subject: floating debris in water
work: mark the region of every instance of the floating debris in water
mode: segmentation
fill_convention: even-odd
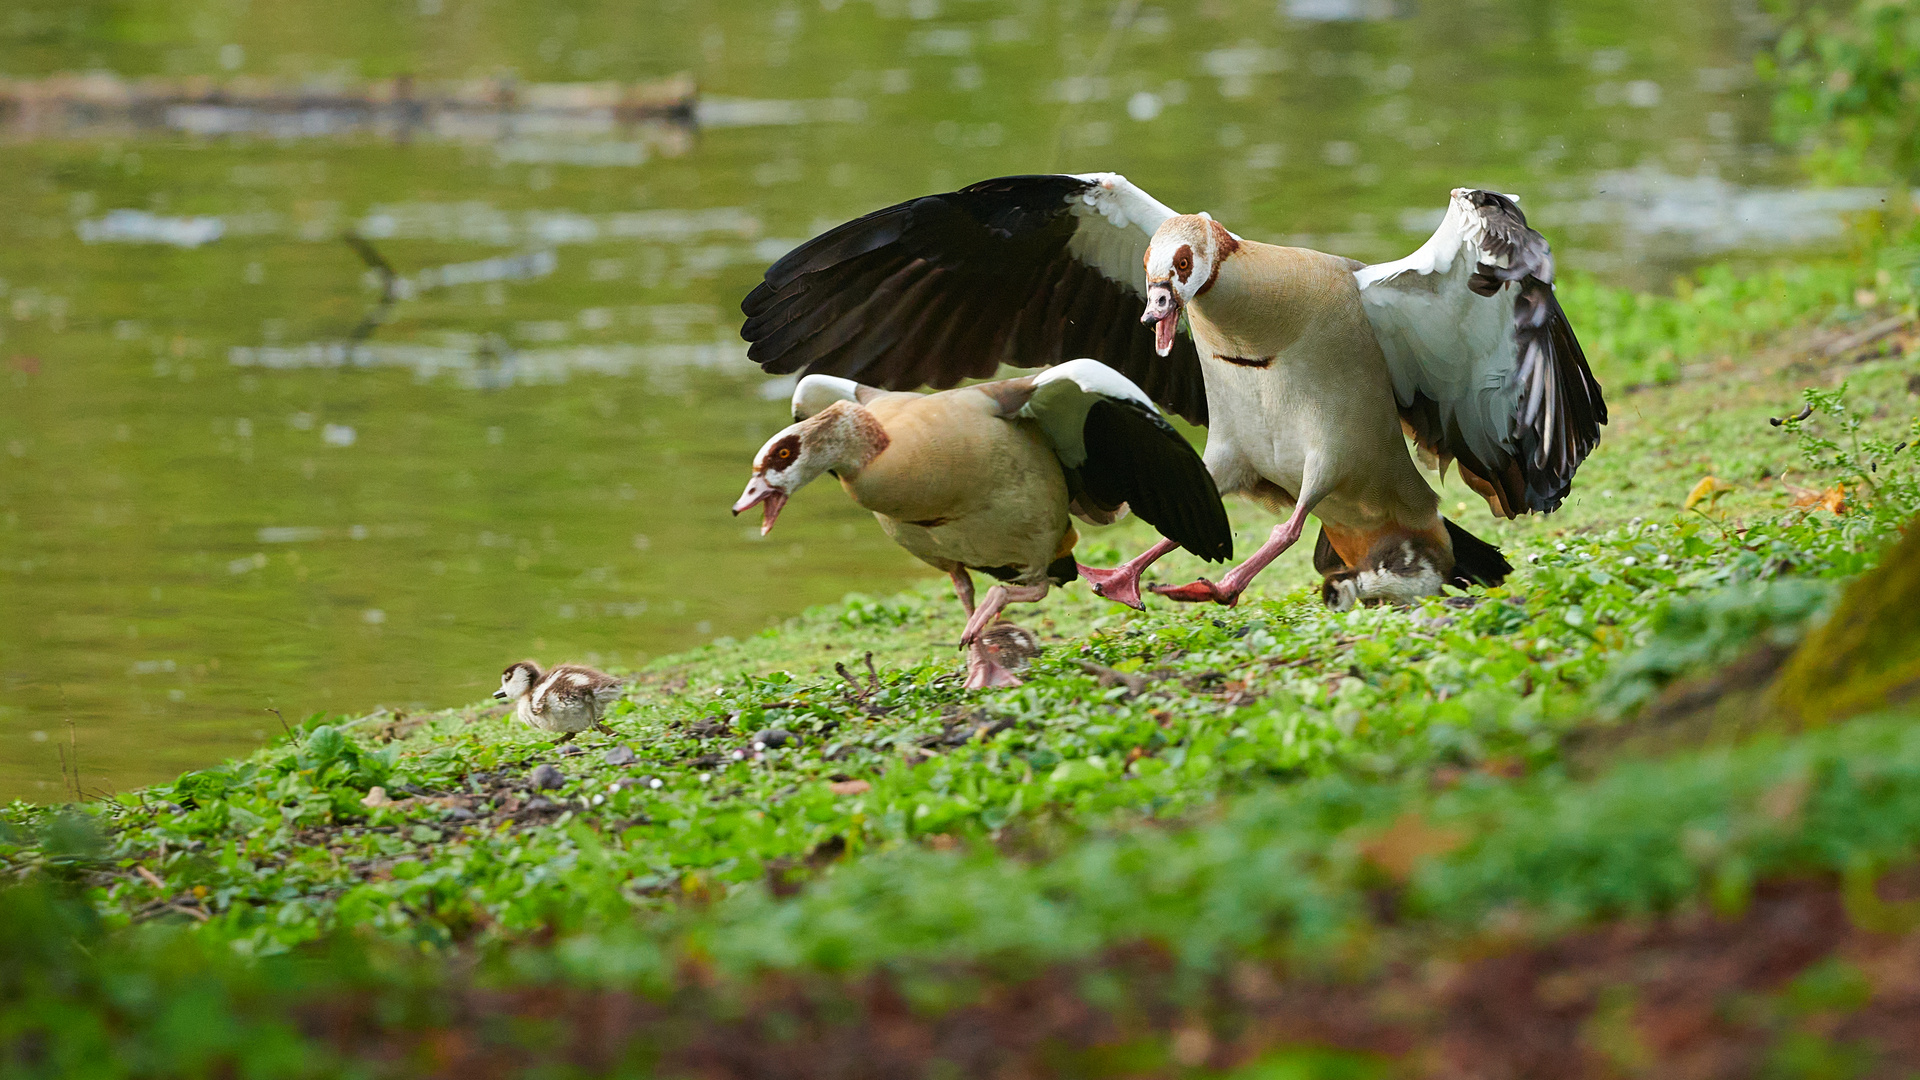
[[[558,266],[557,255],[549,249],[516,255],[497,257],[469,262],[455,263],[425,269],[414,275],[396,277],[392,286],[397,299],[410,299],[425,291],[462,285],[507,281],[523,281],[536,280],[550,276]],[[376,275],[373,285],[381,285]]]
[[[519,84],[507,79],[424,84],[406,76],[357,84],[333,82],[289,83],[240,76],[221,82],[206,78],[128,80],[110,73],[56,75],[40,79],[0,80],[0,113],[14,137],[115,137],[147,131],[174,131],[205,137],[258,136],[282,140],[369,133],[397,140],[493,141],[530,136],[598,137],[645,125],[683,129],[694,123],[696,92],[690,74],[649,83]],[[670,133],[659,137],[669,153],[683,152],[690,142]]]
[[[221,218],[207,216],[169,217],[131,209],[117,209],[97,218],[76,222],[76,230],[83,243],[161,244],[190,249],[197,248],[220,238],[227,229]]]
[[[640,141],[592,142],[549,140],[511,139],[498,144],[495,149],[496,160],[505,163],[530,164],[560,164],[590,167],[639,167],[651,157],[648,144]]]
[[[355,224],[354,233],[369,240],[410,239],[507,245],[520,244],[550,246],[632,240],[662,243],[684,242],[712,234],[728,234],[748,239],[758,235],[762,222],[745,208],[728,207],[694,210],[668,209],[589,214],[568,210],[529,210],[511,214],[482,201],[453,203],[421,202],[375,205]]]
[[[776,100],[705,98],[693,105],[693,116],[697,126],[708,128],[761,126],[786,126],[816,123],[857,123],[866,120],[866,103],[857,99]]]
[[[755,241],[747,251],[723,251],[725,258],[770,263],[798,244],[797,240],[760,237],[763,222],[746,208],[666,209],[591,214],[564,209],[534,209],[510,212],[478,200],[454,203],[420,202],[374,205],[343,231],[362,242],[395,239],[535,248],[519,256],[455,264],[441,269],[451,275],[501,273],[500,277],[468,277],[467,281],[512,280],[518,273],[537,278],[551,272],[552,247],[626,241],[674,245],[729,238]],[[85,243],[163,244],[192,249],[231,236],[267,237],[291,234],[300,241],[338,243],[343,232],[339,218],[323,222],[290,222],[286,216],[268,211],[216,216],[165,216],[135,209],[116,209],[102,216],[76,221],[77,236]],[[414,283],[429,288],[424,278]]]
[[[1313,22],[1379,21],[1405,17],[1411,13],[1393,0],[1284,0],[1282,7],[1286,15],[1294,20]]]
[[[579,373],[621,377],[643,372],[692,369],[735,370],[745,361],[745,343],[726,340],[704,343],[636,345],[632,344],[590,345],[519,350],[509,348],[498,342],[448,345],[339,341],[284,345],[236,346],[229,350],[229,363],[234,367],[280,370],[343,368],[409,368],[421,382],[452,374],[467,388],[491,389],[514,385],[558,384]]]
[[[1559,229],[1574,225],[1601,226],[1676,243],[1690,253],[1701,256],[1745,248],[1794,246],[1833,240],[1845,235],[1845,214],[1883,207],[1888,192],[1874,187],[1807,188],[1744,187],[1714,176],[1678,177],[1655,168],[1607,172],[1591,179],[1593,194],[1586,199],[1543,206],[1537,216]]]

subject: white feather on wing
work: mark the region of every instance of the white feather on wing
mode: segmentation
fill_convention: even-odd
[[[1553,293],[1553,261],[1545,238],[1527,226],[1513,196],[1456,188],[1442,221],[1430,239],[1407,258],[1356,270],[1362,302],[1387,360],[1399,408],[1425,450],[1468,467],[1498,513],[1508,514],[1556,508],[1568,489],[1575,468],[1598,441],[1598,425],[1607,422],[1604,401]]]

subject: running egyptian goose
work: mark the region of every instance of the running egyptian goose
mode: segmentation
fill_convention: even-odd
[[[1078,539],[1070,515],[1094,524],[1109,524],[1129,509],[1159,530],[1168,541],[1212,562],[1231,558],[1231,529],[1214,483],[1199,454],[1155,409],[1144,392],[1109,367],[1083,358],[1029,376],[929,394],[894,393],[835,377],[811,374],[798,383],[792,400],[796,423],[773,436],[756,455],[750,480],[732,512],[763,506],[762,534],[770,530],[790,496],[824,473],[832,472],[855,502],[873,512],[888,535],[915,557],[948,573],[968,619],[960,644],[968,650],[968,688],[1018,684],[982,638],[1007,603],[1037,602],[1082,571],[1071,555]],[[997,579],[977,608],[970,570]]]
[[[539,731],[563,733],[555,745],[569,743],[578,733],[593,728],[607,734],[615,734],[602,720],[607,707],[619,699],[622,684],[620,680],[590,667],[568,664],[559,665],[544,673],[531,660],[510,664],[502,673],[500,687],[492,696],[498,700],[514,700],[517,718]]]
[[[1134,379],[1168,410],[1210,428],[1205,460],[1222,494],[1242,493],[1286,517],[1256,553],[1222,580],[1157,590],[1178,599],[1233,603],[1256,574],[1299,538],[1309,512],[1323,524],[1314,558],[1330,605],[1403,600],[1437,591],[1442,584],[1497,583],[1512,569],[1495,548],[1438,515],[1438,497],[1410,460],[1404,437],[1441,473],[1452,462],[1498,516],[1557,510],[1607,417],[1604,399],[1553,291],[1552,254],[1510,196],[1457,188],[1437,232],[1409,258],[1372,266],[1315,251],[1248,242],[1204,215],[1179,215],[1117,174],[1010,176],[888,207],[831,230],[778,260],[743,304],[749,355],[769,372],[833,373],[897,389],[988,376],[1002,363],[1023,367],[1087,353]],[[1138,607],[1140,572],[1173,546],[1164,542],[1116,570],[1083,572],[1102,595]]]

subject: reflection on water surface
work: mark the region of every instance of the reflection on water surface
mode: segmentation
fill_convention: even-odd
[[[726,514],[751,451],[782,422],[784,385],[756,377],[737,338],[737,304],[769,260],[817,230],[893,200],[1004,172],[1121,169],[1175,207],[1211,210],[1241,232],[1378,260],[1410,250],[1459,183],[1520,192],[1568,271],[1653,286],[1699,257],[1827,241],[1875,192],[1801,192],[1768,148],[1764,100],[1748,75],[1759,27],[1751,0],[1579,3],[1544,0],[1219,0],[1168,6],[937,0],[728,3],[162,0],[128,16],[117,3],[15,0],[0,23],[0,71],[14,88],[86,71],[98,86],[227,86],[227,98],[175,102],[148,121],[82,109],[35,128],[15,105],[0,114],[0,605],[0,796],[58,797],[57,742],[74,739],[89,787],[122,788],[250,748],[286,715],[474,701],[509,659],[625,664],[735,634],[851,590],[886,591],[923,572],[830,487],[798,499],[771,541]],[[473,110],[421,108],[405,131],[337,98],[401,92],[421,100],[452,87],[493,87]],[[678,115],[639,114],[631,91],[686,71],[698,92]],[[241,100],[293,87],[311,108]]]

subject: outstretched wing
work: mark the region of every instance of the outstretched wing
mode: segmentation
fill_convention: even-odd
[[[1552,256],[1544,237],[1529,227],[1514,199],[1489,191],[1455,189],[1443,221],[1428,242],[1407,258],[1356,270],[1363,303],[1389,365],[1402,418],[1417,443],[1442,461],[1457,460],[1467,481],[1503,516],[1556,510],[1568,492],[1576,469],[1598,442],[1607,414],[1602,391],[1554,294]]]
[[[1084,357],[1028,377],[980,386],[1000,404],[1003,414],[1036,421],[1069,474],[1070,487],[1105,512],[1125,506],[1170,539],[1210,562],[1232,558],[1232,540],[1229,522],[1214,481],[1193,446],[1159,414],[1144,392],[1113,368]]]
[[[832,376],[815,374],[806,376],[797,382],[792,399],[792,416],[797,423],[823,411],[837,401],[846,401],[863,405],[887,393],[879,389],[861,385],[851,380]]]
[[[750,357],[770,373],[824,373],[891,390],[953,386],[967,378],[989,378],[1002,364],[1031,368],[1091,355],[1126,375],[1166,408],[1196,424],[1206,423],[1206,399],[1197,353],[1184,333],[1168,358],[1155,355],[1152,328],[1138,323],[1144,307],[1144,256],[1155,228],[1175,213],[1117,174],[1007,176],[890,206],[829,230],[779,259],[742,303]]]

